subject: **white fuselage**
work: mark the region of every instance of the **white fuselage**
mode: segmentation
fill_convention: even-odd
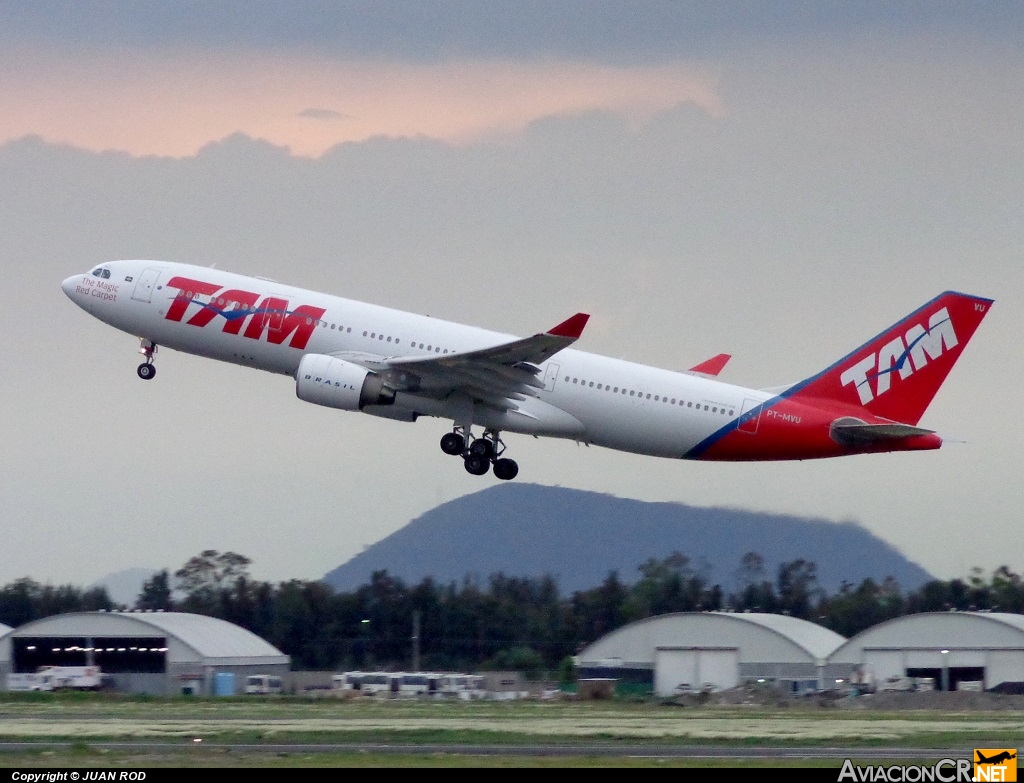
[[[399,357],[434,357],[481,349],[515,340],[514,336],[204,267],[161,261],[130,260],[105,263],[109,279],[87,273],[66,279],[62,289],[83,309],[112,326],[156,344],[179,351],[292,376],[305,354],[366,356],[371,361]],[[608,448],[657,456],[683,458],[696,446],[734,422],[741,413],[765,402],[774,395],[683,372],[675,372],[566,348],[541,365],[544,388],[509,412],[478,405],[472,412],[472,424],[499,430],[567,438]],[[270,297],[285,301],[304,323],[277,345],[254,320],[261,316],[249,313],[234,320],[217,308],[247,295],[254,306]],[[462,412],[459,401],[399,391],[392,407],[373,406],[365,412],[395,418],[414,413],[458,420]],[[197,291],[184,291],[182,280],[196,281]],[[301,314],[321,312],[318,318]],[[305,328],[305,340],[296,339]]]

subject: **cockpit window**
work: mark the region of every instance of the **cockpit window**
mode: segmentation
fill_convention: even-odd
[[[109,279],[111,275],[110,270],[102,267],[98,267],[90,273],[94,276],[100,277],[104,279]]]

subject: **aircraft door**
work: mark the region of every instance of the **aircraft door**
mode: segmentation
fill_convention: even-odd
[[[546,391],[553,391],[560,369],[560,365],[549,363],[546,368],[544,383],[544,387]]]
[[[759,401],[751,399],[745,399],[742,408],[738,427],[738,431],[754,435],[757,431],[761,409],[758,407],[762,404]]]
[[[139,277],[132,294],[132,299],[147,303],[151,302],[152,293],[160,273],[159,269],[146,269]]]

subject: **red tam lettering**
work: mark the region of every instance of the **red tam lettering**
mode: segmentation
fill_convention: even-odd
[[[238,290],[227,290],[218,295],[216,300],[205,306],[188,321],[188,325],[205,326],[209,323],[218,315],[222,315],[226,321],[223,331],[230,334],[239,334],[243,322],[260,296],[256,293]],[[236,303],[245,307],[243,308],[233,307]]]
[[[253,339],[259,339],[265,330],[267,334],[267,342],[279,345],[294,332],[289,344],[292,348],[304,349],[307,344],[320,317],[325,313],[325,309],[304,305],[289,312],[287,300],[273,297],[268,297],[259,303],[243,336]]]
[[[167,320],[177,321],[181,320],[195,295],[211,295],[219,290],[221,286],[214,284],[177,276],[168,280],[167,287],[176,288],[181,292],[173,300],[165,316]]]

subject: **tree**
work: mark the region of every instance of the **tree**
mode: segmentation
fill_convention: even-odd
[[[544,661],[542,656],[532,648],[520,645],[499,651],[493,658],[483,663],[482,668],[494,671],[521,671],[527,680],[538,680],[544,672]]]
[[[772,584],[766,577],[763,557],[758,553],[751,551],[743,555],[737,575],[740,590],[738,594],[730,596],[729,603],[734,611],[775,612],[780,604]]]
[[[177,586],[185,595],[180,607],[188,611],[220,617],[223,613],[226,596],[236,589],[240,581],[248,580],[247,569],[252,560],[244,556],[233,552],[220,553],[216,550],[205,550],[185,563],[174,575],[177,581]]]
[[[252,563],[248,557],[232,552],[220,553],[216,550],[207,550],[193,557],[175,573],[179,589],[186,593],[192,593],[207,589],[218,590],[224,588],[232,588],[239,579],[248,577],[247,567]]]
[[[135,608],[143,610],[152,610],[169,611],[174,608],[170,583],[170,576],[167,569],[163,569],[144,582],[140,593],[135,602]]]
[[[782,611],[792,616],[806,619],[811,616],[812,601],[820,596],[821,591],[816,584],[816,564],[802,559],[798,559],[787,563],[780,564],[778,574],[778,598]]]

